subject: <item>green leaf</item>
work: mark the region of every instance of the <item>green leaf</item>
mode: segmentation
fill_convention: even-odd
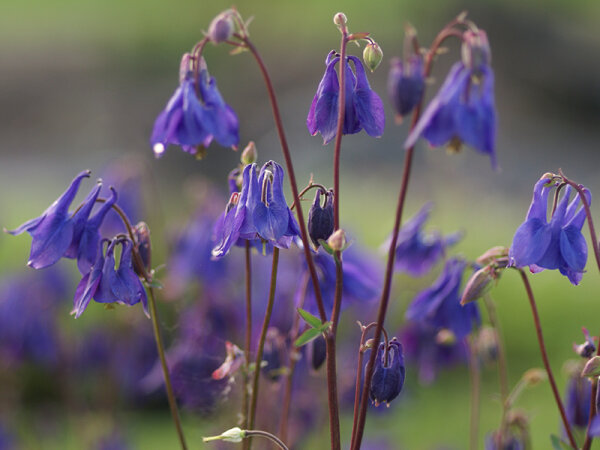
[[[312,328],[316,328],[317,329],[321,328],[323,324],[319,318],[300,308],[297,308],[297,310],[300,315]]]
[[[294,343],[295,347],[300,347],[306,344],[315,339],[320,335],[323,333],[318,329],[316,328],[311,328],[307,330],[302,334],[302,335],[298,337]]]
[[[146,283],[149,287],[161,290],[163,287],[162,282],[161,284],[159,280],[153,279],[150,283]]]
[[[550,438],[552,445],[554,450],[568,450],[572,448],[568,445],[557,436],[555,435],[551,435]]]
[[[318,329],[320,332],[325,333],[328,331],[332,324],[332,322],[330,321],[323,323]]]

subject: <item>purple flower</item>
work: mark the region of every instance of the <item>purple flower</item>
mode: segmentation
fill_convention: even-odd
[[[385,118],[383,104],[380,98],[370,87],[364,68],[360,59],[354,56],[348,56],[345,65],[345,109],[343,134],[352,134],[357,133],[364,129],[367,134],[374,137],[380,137],[383,133]],[[326,70],[311,104],[307,119],[307,127],[312,136],[321,133],[325,145],[334,138],[337,130],[338,102],[340,88],[337,73],[335,66],[341,59],[333,50],[326,58]],[[354,73],[350,66],[349,61],[353,61]]]
[[[319,240],[321,239],[326,241],[333,232],[334,230],[334,208],[333,204],[334,200],[332,190],[324,193],[325,197],[325,203],[323,207],[321,205],[321,189],[318,189],[312,206],[309,211],[308,220],[308,233],[315,247],[319,248]]]
[[[424,384],[430,384],[436,379],[438,372],[442,369],[451,367],[460,364],[466,363],[468,354],[464,343],[459,341],[451,342],[441,342],[437,337],[437,331],[430,327],[411,322],[408,322],[400,333],[400,338],[403,343],[406,359],[411,362],[411,366],[418,368],[419,381]]]
[[[588,424],[592,391],[591,381],[585,377],[581,377],[579,373],[575,373],[571,377],[568,383],[565,399],[565,408],[568,422],[573,426],[581,428],[586,428]]]
[[[385,343],[380,343],[375,363],[375,367],[370,387],[369,395],[372,402],[377,406],[381,403],[386,403],[389,407],[389,403],[398,396],[402,389],[405,378],[405,370],[402,346],[397,340],[392,339],[385,350]]]
[[[404,272],[416,277],[425,275],[445,254],[447,247],[455,244],[461,237],[461,233],[457,232],[446,236],[442,236],[438,233],[431,233],[425,234],[422,229],[430,214],[432,207],[432,203],[428,203],[423,206],[419,212],[408,221],[399,231],[396,249],[395,269],[400,272]]]
[[[489,46],[484,31],[466,32],[463,47],[464,60],[454,64],[439,91],[429,104],[405,143],[405,148],[413,147],[419,137],[423,137],[434,147],[448,144],[457,150],[463,142],[482,153],[490,155],[492,166],[496,167],[495,143],[496,121],[494,94],[494,76],[489,63],[490,59]]]
[[[71,314],[75,314],[75,318],[79,317],[87,307],[92,298],[99,303],[114,303],[125,304],[129,306],[141,302],[145,313],[148,317],[147,300],[145,289],[139,278],[134,271],[132,263],[132,243],[127,239],[115,239],[108,245],[105,257],[100,247],[96,261],[89,272],[85,275],[77,286],[74,301],[74,307]],[[118,269],[115,269],[115,258],[114,251],[117,244],[121,245],[121,254]],[[101,241],[101,247],[106,240]]]
[[[220,258],[226,255],[230,248],[241,239],[249,240],[255,245],[262,247],[263,243],[267,242],[280,248],[289,248],[294,237],[299,235],[299,230],[297,222],[287,205],[283,191],[283,182],[284,172],[282,167],[273,161],[269,161],[262,167],[257,179],[257,164],[248,165],[244,168],[241,193],[234,192],[224,212],[216,223],[214,233],[216,237],[217,245],[212,252],[214,258]]]
[[[25,223],[14,230],[6,231],[14,236],[26,231],[32,236],[32,245],[28,265],[36,269],[45,268],[57,262],[68,250],[73,240],[76,224],[80,225],[82,220],[84,223],[87,218],[84,213],[86,210],[88,215],[99,190],[99,186],[95,188],[87,199],[80,211],[85,211],[79,214],[71,215],[68,210],[76,195],[82,179],[90,176],[90,171],[83,171],[74,179],[68,188],[42,215]]]
[[[181,68],[180,85],[176,90],[164,109],[156,119],[150,141],[155,154],[158,158],[162,155],[169,144],[181,146],[184,151],[193,154],[198,153],[198,147],[208,147],[214,138],[220,145],[227,147],[237,145],[239,141],[239,125],[237,116],[231,107],[226,104],[217,88],[215,79],[209,75],[203,58],[200,62],[198,72],[190,67],[191,56],[186,54],[182,57]]]
[[[460,289],[463,274],[467,262],[453,257],[447,261],[441,274],[431,287],[427,288],[417,295],[406,311],[406,319],[432,328],[438,331],[442,329],[450,330],[457,339],[462,339],[470,333],[474,323],[480,323],[479,312],[475,302],[469,303],[463,306],[460,305],[461,295]]]
[[[572,284],[577,285],[581,281],[587,259],[587,244],[581,231],[586,218],[585,211],[583,207],[577,211],[580,201],[578,193],[569,204],[571,186],[565,186],[563,194],[555,209],[549,222],[547,218],[548,198],[550,192],[556,185],[543,176],[535,185],[533,197],[525,222],[515,232],[509,254],[511,265],[518,267],[529,266],[532,272],[538,272],[544,269],[559,269],[560,273],[568,277]],[[591,195],[586,188],[585,193],[589,204],[591,201]]]
[[[425,79],[423,58],[421,55],[413,54],[405,62],[398,58],[391,59],[391,67],[388,78],[388,95],[396,113],[396,121],[401,122],[403,117],[410,113],[421,100],[425,89]]]

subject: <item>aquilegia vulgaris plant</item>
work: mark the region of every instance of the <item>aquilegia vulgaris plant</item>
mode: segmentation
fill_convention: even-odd
[[[553,448],[589,449],[600,428],[597,400],[600,363],[596,339],[585,330],[585,343],[573,346],[579,360],[567,364],[569,378],[563,397],[549,359],[529,273],[558,269],[574,286],[583,281],[589,249],[582,230],[588,221],[592,251],[600,270],[600,251],[594,229],[589,190],[559,173],[545,173],[533,187],[533,199],[522,225],[507,219],[515,230],[511,246],[495,246],[476,259],[454,251],[464,234],[424,230],[434,204],[427,203],[403,223],[413,157],[421,138],[434,147],[445,146],[457,151],[463,144],[490,157],[493,168],[497,167],[494,77],[487,33],[462,13],[442,28],[429,47],[420,47],[414,27],[406,26],[403,58],[392,58],[387,84],[391,113],[399,126],[407,121],[406,141],[396,144],[406,159],[397,180],[399,187],[395,216],[380,219],[394,223],[383,246],[387,256],[384,264],[357,242],[340,212],[341,201],[354,202],[340,190],[342,142],[363,130],[372,139],[383,136],[386,120],[385,104],[368,79],[383,60],[383,50],[368,32],[350,32],[345,14],[336,13],[333,20],[341,35],[340,46],[326,55],[324,77],[313,80],[317,92],[304,103],[308,135],[320,134],[324,144],[332,143],[332,187],[313,178],[300,187],[270,74],[248,31],[248,24],[236,9],[228,9],[211,21],[203,38],[181,57],[178,87],[154,121],[149,144],[156,157],[163,157],[168,146],[177,146],[200,160],[212,144],[238,149],[241,125],[246,123],[219,91],[215,76],[208,71],[208,43],[253,57],[264,82],[283,156],[260,164],[255,143],[248,142],[236,166],[220,178],[228,193],[204,186],[196,213],[173,240],[162,283],[153,264],[150,231],[146,222],[132,223],[130,216],[140,214],[140,204],[128,194],[99,180],[80,204],[73,203],[91,171],[79,172],[61,196],[39,216],[8,232],[14,236],[26,232],[32,237],[28,266],[43,270],[63,259],[76,259],[81,281],[71,289],[73,317],[85,322],[98,302],[111,309],[119,305],[140,308],[151,321],[156,348],[148,351],[149,325],[135,328],[139,340],[116,344],[98,332],[79,342],[93,355],[77,363],[82,375],[92,364],[114,367],[114,377],[136,398],[165,391],[181,448],[188,449],[178,405],[209,418],[225,401],[229,404],[216,421],[204,425],[221,433],[203,440],[240,443],[246,450],[263,438],[282,449],[306,447],[308,433],[327,422],[331,449],[387,448],[384,435],[373,448],[366,437],[368,413],[383,404],[394,409],[416,383],[431,384],[449,367],[468,367],[471,398],[468,439],[470,449],[531,449],[529,414],[514,405],[523,390],[548,379],[561,422],[550,438]],[[19,297],[47,292],[51,308],[58,304],[43,278],[39,282],[7,281],[0,290],[0,350],[16,362],[28,356],[52,368],[61,362],[56,329],[35,314],[42,300],[27,303]],[[508,268],[521,279],[531,308],[543,369],[528,369],[512,387],[492,291]],[[498,366],[500,421],[494,429],[479,433],[482,370],[489,365]],[[157,288],[176,306],[177,326],[170,328],[169,349],[162,341],[155,296]],[[437,58],[450,58],[452,65],[440,86],[429,82]],[[458,56],[441,50],[454,38],[462,48]],[[362,59],[352,54],[353,44],[364,45]],[[340,416],[352,418],[352,427],[340,428]],[[389,311],[399,311],[404,323],[395,323]],[[395,273],[402,281],[392,289]],[[136,368],[124,372],[125,361]],[[315,64],[321,64],[322,55],[314,55]],[[36,323],[34,331],[22,324]]]

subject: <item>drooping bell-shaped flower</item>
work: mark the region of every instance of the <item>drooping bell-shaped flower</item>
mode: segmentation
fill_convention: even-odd
[[[535,184],[532,202],[524,223],[520,225],[515,233],[509,253],[510,264],[517,267],[529,266],[533,272],[538,272],[544,269],[554,270],[559,268],[560,273],[568,277],[572,284],[577,285],[581,281],[587,259],[587,244],[581,231],[586,218],[584,207],[579,208],[580,198],[578,194],[570,201],[572,190],[570,186],[566,186],[561,198],[558,202],[550,220],[548,222],[548,197],[551,190],[557,186],[547,178],[543,177]],[[591,194],[585,189],[588,205],[591,201]]]
[[[421,101],[425,88],[425,80],[423,56],[419,54],[414,54],[404,61],[399,58],[392,59],[390,71],[388,77],[388,95],[395,112],[397,122],[401,122],[403,117],[409,114],[417,105]]]
[[[221,146],[237,146],[239,139],[239,125],[237,117],[232,108],[226,104],[217,88],[215,79],[208,74],[205,62],[201,58],[197,71],[193,66],[190,54],[185,54],[182,59],[180,73],[180,84],[163,110],[156,119],[150,141],[156,157],[161,157],[169,144],[181,146],[184,151],[193,154],[197,153],[199,147],[208,147],[214,138]]]
[[[463,235],[459,232],[444,236],[437,233],[424,233],[423,228],[428,218],[432,208],[432,203],[427,203],[422,207],[420,211],[403,225],[399,232],[396,247],[395,269],[400,272],[404,272],[416,277],[425,275],[434,265],[444,257],[447,247],[455,244]]]
[[[565,410],[569,424],[580,429],[585,429],[588,425],[590,411],[590,407],[592,391],[592,385],[590,381],[587,377],[583,377],[578,373],[574,373],[571,377],[568,383],[565,399]]]
[[[405,369],[402,346],[397,340],[393,339],[388,343],[387,350],[384,343],[380,343],[375,363],[375,367],[371,382],[369,394],[371,401],[377,406],[383,402],[387,405],[400,394],[405,380]]]
[[[345,105],[343,134],[359,133],[363,128],[368,135],[379,138],[383,133],[385,118],[383,104],[380,98],[370,87],[364,68],[360,59],[354,56],[348,56],[344,64],[345,76]],[[340,89],[337,71],[334,67],[341,61],[339,56],[333,51],[328,54],[326,61],[326,70],[311,104],[307,119],[307,126],[311,135],[321,134],[325,145],[334,138],[337,130],[338,106],[338,101]],[[353,61],[354,73],[350,66],[349,61]]]
[[[69,212],[69,208],[77,193],[82,179],[90,176],[90,171],[84,171],[77,175],[68,188],[42,215],[25,223],[13,230],[6,231],[14,236],[26,231],[32,236],[32,245],[28,265],[36,269],[45,268],[55,263],[64,256],[72,241],[75,227],[73,217]],[[92,202],[93,195],[91,193],[82,209],[86,209],[89,214],[88,204]],[[79,218],[86,220],[81,213]]]
[[[464,32],[462,60],[454,64],[437,94],[431,101],[407,139],[405,148],[413,147],[420,137],[424,138],[434,147],[446,145],[455,150],[459,149],[461,144],[465,143],[481,153],[490,155],[492,166],[496,167],[495,143],[496,133],[496,119],[494,93],[494,76],[490,64],[491,56],[486,34],[482,30]]]
[[[308,233],[314,245],[318,248],[320,244],[318,240],[322,240],[326,241],[330,237],[334,230],[334,204],[333,191],[325,192],[325,202],[324,206],[321,206],[321,189],[318,189],[312,206],[309,211],[308,220]]]
[[[461,283],[463,274],[466,267],[466,262],[456,258],[452,258],[447,261],[441,274],[431,287],[427,288],[419,293],[409,306],[406,312],[406,319],[437,330],[444,329],[451,331],[457,339],[462,339],[470,333],[474,325],[480,322],[479,311],[475,302],[461,306]]]

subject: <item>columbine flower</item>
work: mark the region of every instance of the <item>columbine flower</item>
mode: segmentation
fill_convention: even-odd
[[[581,230],[586,219],[584,207],[577,210],[581,198],[577,194],[569,204],[571,186],[565,186],[563,194],[549,222],[547,218],[548,196],[555,184],[543,176],[535,185],[532,202],[524,222],[515,233],[509,254],[511,265],[518,267],[529,266],[532,272],[538,272],[544,269],[559,269],[560,273],[568,277],[572,284],[577,285],[581,281],[587,258],[587,245]],[[591,195],[586,188],[585,193],[589,204],[591,200]]]
[[[74,301],[74,307],[71,314],[75,314],[75,318],[79,317],[87,307],[92,298],[98,303],[114,303],[125,304],[129,306],[141,302],[145,313],[148,317],[147,298],[144,287],[133,269],[132,260],[132,242],[126,239],[115,239],[109,243],[104,256],[102,249],[104,243],[109,240],[104,239],[101,243],[97,258],[89,273],[85,275],[77,286]],[[115,258],[114,251],[117,244],[122,246],[118,269],[115,269]]]
[[[441,274],[431,287],[427,288],[417,295],[406,311],[406,319],[436,329],[434,330],[446,329],[452,332],[457,339],[462,339],[470,333],[474,323],[480,323],[480,318],[478,309],[475,302],[460,306],[461,297],[460,292],[461,281],[467,262],[453,257],[447,261]]]
[[[423,137],[434,147],[446,144],[457,150],[463,142],[482,153],[490,155],[492,167],[496,167],[495,144],[496,122],[494,99],[494,76],[489,64],[491,58],[486,34],[481,30],[477,32],[471,31],[465,32],[463,46],[463,60],[453,65],[442,86],[421,117],[405,143],[405,148],[413,147],[419,137]]]
[[[442,236],[438,233],[429,233],[425,234],[422,229],[430,214],[432,207],[432,203],[428,203],[423,206],[419,212],[408,221],[399,231],[396,249],[395,267],[397,271],[404,272],[416,277],[425,275],[445,254],[446,248],[456,243],[462,236],[461,232],[454,233],[446,236]]]
[[[370,88],[364,68],[359,58],[349,55],[344,65],[346,72],[345,87],[344,91],[346,96],[343,134],[352,134],[357,133],[364,129],[367,134],[374,137],[380,137],[383,133],[385,122],[383,104],[379,96]],[[327,55],[326,62],[327,68],[314,97],[307,118],[307,126],[309,131],[313,136],[320,132],[326,144],[331,141],[335,136],[337,128],[339,85],[338,77],[335,66],[341,58],[333,51]],[[354,68],[353,72],[348,61],[352,61]]]
[[[565,402],[565,408],[568,422],[573,426],[581,428],[586,428],[588,424],[592,391],[592,387],[589,379],[585,377],[581,377],[579,373],[574,373],[570,379],[567,388]]]
[[[328,192],[324,193],[325,197],[325,203],[323,207],[321,205],[321,189],[317,189],[314,201],[308,216],[308,233],[314,245],[318,248],[320,244],[319,241],[321,239],[325,241],[330,237],[333,232],[334,226],[333,193],[332,189]]]
[[[398,58],[391,59],[391,67],[388,78],[388,95],[396,113],[396,121],[400,123],[403,117],[410,113],[421,100],[425,89],[425,79],[423,58],[422,55],[413,54],[405,62]]]
[[[385,343],[380,343],[375,363],[375,367],[370,387],[369,395],[372,402],[377,406],[381,403],[385,403],[388,407],[390,402],[398,396],[402,389],[405,377],[405,369],[402,349],[402,345],[397,340],[392,339],[385,350]]]
[[[36,269],[45,268],[55,263],[64,256],[73,239],[76,217],[78,222],[87,220],[84,211],[89,215],[99,188],[94,189],[81,209],[82,213],[71,216],[68,210],[77,193],[82,179],[90,176],[90,171],[82,171],[73,181],[66,191],[39,217],[31,220],[8,232],[14,236],[26,231],[32,236],[32,245],[28,265]]]
[[[185,54],[182,59],[181,66],[180,84],[162,112],[158,116],[155,122],[150,142],[156,156],[160,157],[164,152],[167,145],[171,144],[181,146],[184,151],[193,154],[198,153],[198,147],[208,147],[214,138],[221,146],[236,146],[239,141],[239,129],[238,118],[230,106],[226,104],[217,88],[215,79],[209,76],[204,59],[199,62],[198,79],[195,70],[190,69],[191,55]]]

